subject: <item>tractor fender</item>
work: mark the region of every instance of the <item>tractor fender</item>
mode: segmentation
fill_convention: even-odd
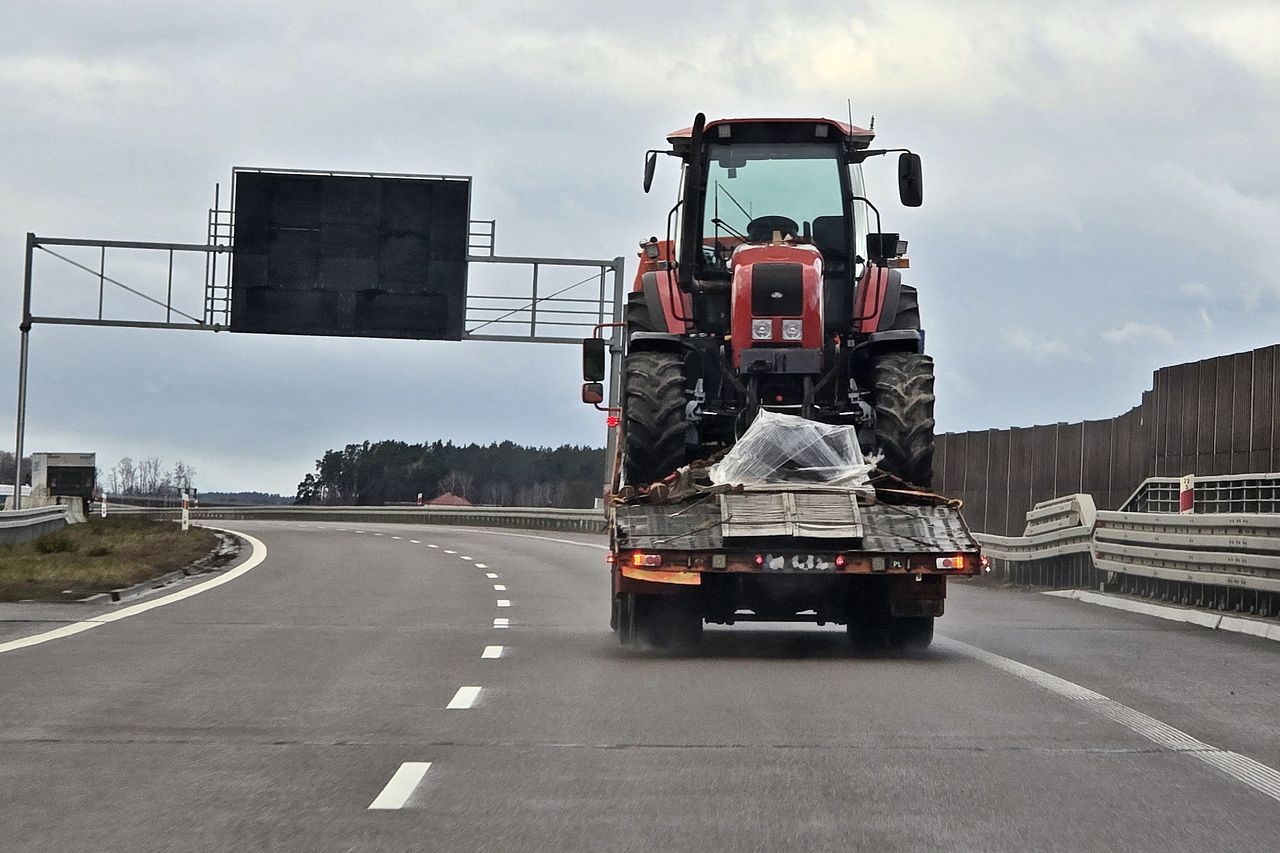
[[[636,306],[630,310],[629,324],[635,331],[677,333],[684,331],[685,321],[681,319],[689,317],[690,309],[687,297],[676,285],[674,275],[669,271],[644,272],[639,278],[638,286],[628,297],[628,306]]]
[[[628,344],[628,352],[681,352],[683,347],[682,339],[679,335],[661,332],[655,332],[635,331],[630,333]]]
[[[855,322],[854,329],[856,333],[866,334],[900,328],[913,325],[918,328],[918,311],[913,322],[901,316],[915,306],[915,288],[902,283],[900,270],[869,265],[858,283],[854,301]]]
[[[924,331],[919,329],[889,329],[871,333],[866,339],[858,344],[857,349],[868,355],[877,355],[889,352],[911,352],[924,354]]]

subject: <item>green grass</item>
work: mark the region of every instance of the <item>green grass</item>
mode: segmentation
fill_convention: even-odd
[[[210,531],[193,526],[185,535],[176,523],[119,517],[105,519],[93,517],[88,523],[73,525],[30,542],[17,545],[0,545],[0,602],[27,599],[68,600],[135,584],[184,567],[208,554],[217,545],[217,537]]]

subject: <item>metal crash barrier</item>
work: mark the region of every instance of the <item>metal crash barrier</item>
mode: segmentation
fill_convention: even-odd
[[[66,505],[54,505],[36,508],[0,511],[0,544],[17,544],[29,541],[64,528],[68,522]]]
[[[1092,589],[1129,594],[1186,605],[1280,617],[1280,505],[1274,500],[1280,475],[1251,475],[1195,479],[1192,511],[1151,511],[1177,509],[1177,480],[1156,477],[1144,482],[1119,511],[1096,511],[1090,495],[1072,495],[1037,504],[1028,515],[1023,537],[976,535],[990,559],[995,582],[1019,585]]]
[[[496,507],[388,507],[356,506],[342,507],[284,506],[280,507],[205,507],[191,510],[192,520],[283,520],[361,523],[401,523],[491,527],[572,532],[600,533],[606,528],[602,510],[582,509]],[[179,517],[180,509],[137,508],[111,504],[108,511],[144,515],[148,517],[169,519]]]

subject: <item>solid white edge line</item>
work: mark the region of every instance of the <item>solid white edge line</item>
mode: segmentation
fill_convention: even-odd
[[[489,645],[484,648],[481,657],[483,659],[496,659],[502,656],[504,648],[502,645]]]
[[[19,649],[37,645],[131,617],[191,597],[229,582],[254,569],[264,561],[267,555],[266,546],[258,539],[247,534],[223,528],[209,527],[207,529],[231,533],[242,538],[251,545],[252,552],[245,562],[213,578],[187,588],[153,600],[143,602],[47,631],[5,642],[0,644],[0,654]]]
[[[1280,642],[1280,625],[1267,623],[1261,620],[1181,607],[1158,604],[1151,602],[1124,598],[1086,590],[1067,589],[1044,591],[1044,595],[1071,599],[1108,608],[1150,616],[1170,621],[1192,624],[1211,629],[1231,632]]]
[[[498,599],[495,606],[502,608],[511,607],[511,602],[507,599]]]
[[[1221,749],[1201,741],[1174,727],[1080,685],[1022,663],[950,638],[940,638],[942,645],[1068,699],[1101,716],[1119,724],[1146,739],[1170,751],[1190,756],[1273,799],[1280,801],[1280,771],[1238,753]]]
[[[416,789],[431,766],[431,762],[403,762],[378,795],[368,806],[367,810],[390,810],[402,808]]]
[[[446,706],[446,709],[456,710],[459,709],[471,709],[475,704],[480,694],[481,690],[481,686],[464,686],[459,688],[453,697]]]

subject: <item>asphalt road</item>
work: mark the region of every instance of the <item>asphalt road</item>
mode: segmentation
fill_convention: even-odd
[[[1275,644],[1028,593],[993,591],[954,584],[936,648],[921,656],[850,655],[841,628],[710,627],[698,653],[672,656],[621,649],[607,627],[607,575],[598,538],[407,526],[239,522],[269,550],[262,564],[215,589],[71,636],[0,654],[0,848],[7,850],[445,850],[449,851],[760,850],[1268,850],[1280,840],[1280,802],[1210,761],[1228,751],[1280,769],[1280,651]],[[0,610],[0,642],[102,611],[65,608]],[[1198,740],[1201,745],[1169,749],[1101,700],[1066,696],[1079,685]],[[1045,686],[1007,660],[1065,679]]]

